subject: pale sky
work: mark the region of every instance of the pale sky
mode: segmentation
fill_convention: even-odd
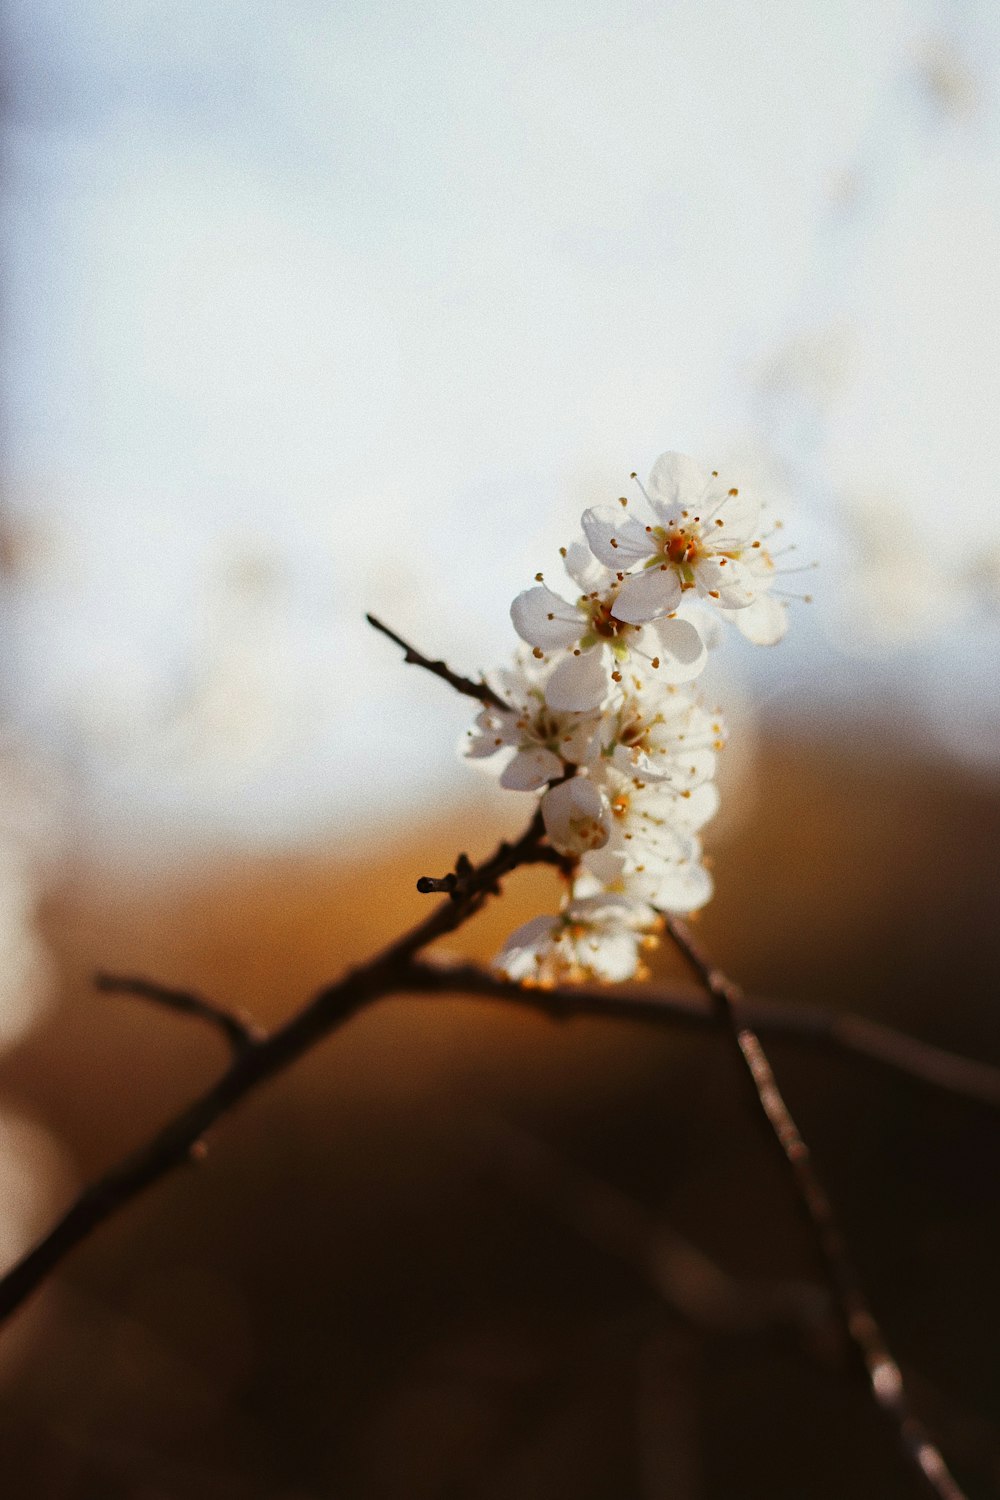
[[[26,560],[5,604],[7,723],[62,761],[94,823],[282,840],[425,793],[466,790],[470,774],[452,760],[465,709],[397,662],[361,621],[370,608],[465,670],[488,666],[512,648],[508,603],[569,537],[582,507],[615,495],[665,447],[742,463],[750,477],[777,489],[803,556],[822,562],[788,642],[766,660],[739,651],[728,668],[770,701],[820,714],[891,689],[904,695],[949,742],[978,757],[997,703],[1000,512],[993,495],[1000,306],[998,7],[831,0],[815,5],[724,3],[381,4],[21,0],[6,7],[9,83],[3,206],[5,491]]]

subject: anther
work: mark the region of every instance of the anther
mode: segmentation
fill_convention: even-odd
[[[560,556],[564,558],[567,556],[567,547],[560,547],[559,550]]]
[[[660,665],[660,659],[658,656],[651,659],[651,665],[654,669],[658,669]]]
[[[538,646],[533,648],[532,653],[533,657],[540,660],[543,659],[544,653]]]
[[[612,680],[618,683],[622,682],[622,674],[616,670],[611,673]]]
[[[617,540],[613,536],[610,540],[611,547],[617,549],[619,544]]]
[[[626,496],[619,497],[619,502],[622,507],[627,507],[628,501]]]
[[[540,583],[543,582],[543,576],[542,572],[537,572],[535,576],[535,581]]]

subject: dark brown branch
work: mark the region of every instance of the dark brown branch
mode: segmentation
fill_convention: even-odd
[[[461,926],[483,905],[501,877],[533,859],[545,835],[541,815],[537,810],[525,832],[514,844],[504,843],[468,875],[462,895],[437,905],[426,918],[362,966],[322,990],[279,1029],[260,1039],[248,1039],[221,1077],[150,1140],[85,1189],[49,1233],[0,1280],[0,1323],[16,1310],[79,1243],[152,1184],[200,1152],[202,1135],[251,1091],[284,1069],[375,999],[405,989],[414,959],[424,947]]]
[[[417,891],[423,894],[445,893],[453,900],[460,900],[467,894],[471,884],[475,884],[479,879],[479,875],[465,854],[459,854],[455,870],[442,877],[421,876],[416,883]],[[572,857],[561,853],[548,844],[538,843],[533,849],[524,852],[518,860],[519,867],[530,864],[549,864],[568,874],[572,873],[578,862]],[[495,883],[489,890],[489,894],[497,894],[499,887]],[[498,855],[510,846],[501,843]]]
[[[370,1003],[390,993],[485,995],[558,1020],[587,1016],[673,1026],[687,1024],[703,1027],[718,1022],[709,1001],[700,995],[654,989],[614,989],[586,986],[549,990],[524,988],[473,965],[432,962],[418,956],[429,943],[457,929],[481,906],[502,876],[541,855],[542,820],[537,816],[515,844],[504,843],[475,870],[475,878],[458,898],[439,904],[424,921],[368,963],[322,991],[278,1031],[262,1038],[252,1034],[220,1079],[149,1142],[84,1191],[50,1233],[0,1281],[0,1321],[9,1316],[82,1240],[151,1185],[197,1152],[202,1135],[248,1093],[286,1067]],[[814,1043],[829,1043],[989,1104],[997,1104],[1000,1082],[996,1071],[927,1047],[887,1028],[874,1028],[878,1045],[870,1045],[870,1024],[852,1016],[829,1017],[819,1010],[739,999],[738,1012],[774,1034]],[[178,994],[147,982],[104,978],[104,988],[128,989],[158,1000]],[[190,1005],[173,1007],[218,1022]]]
[[[483,680],[478,681],[455,674],[443,660],[430,660],[371,613],[367,613],[366,618],[369,624],[390,639],[404,651],[404,662],[420,667],[445,681],[456,691],[463,695],[475,698],[485,705],[507,710],[510,706]]]
[[[220,1031],[235,1054],[264,1039],[265,1033],[250,1019],[191,993],[166,987],[142,978],[99,973],[94,980],[96,989],[107,993],[130,994],[183,1014],[194,1016]]]
[[[745,1004],[741,989],[713,964],[684,923],[668,916],[667,930],[706,990],[735,1045],[753,1083],[755,1098],[786,1163],[799,1204],[811,1229],[818,1259],[838,1308],[848,1344],[878,1406],[895,1427],[901,1446],[925,1492],[942,1500],[967,1500],[937,1447],[912,1407],[901,1370],[871,1309],[828,1194],[818,1174],[809,1149],[779,1089],[773,1070],[756,1032],[740,1016]]]
[[[705,997],[660,989],[612,990],[588,986],[551,990],[527,990],[473,965],[442,965],[417,958],[427,944],[457,929],[481,904],[500,876],[533,859],[540,836],[536,820],[516,844],[502,844],[478,870],[480,888],[437,907],[419,926],[370,963],[322,992],[279,1031],[265,1038],[252,1037],[220,1080],[150,1142],[86,1190],[40,1244],[0,1281],[0,1322],[11,1313],[81,1241],[144,1190],[195,1152],[202,1134],[253,1089],[297,1059],[362,1008],[391,993],[488,996],[559,1021],[588,1016],[665,1026],[712,1026],[716,1019]],[[996,1070],[932,1049],[888,1028],[874,1028],[878,1044],[870,1046],[870,1023],[853,1016],[827,1016],[822,1011],[769,1001],[741,1001],[741,1015],[766,1032],[806,1043],[830,1043],[961,1095],[995,1106],[1000,1097],[1000,1077]],[[128,989],[159,1001],[167,992],[147,981],[105,980],[106,989]]]
[[[742,1022],[762,1033],[801,1044],[842,1051],[991,1109],[1000,1109],[1000,1068],[963,1057],[848,1012],[832,1012],[816,1006],[743,996],[736,1009]],[[712,999],[707,994],[652,985],[632,986],[569,985],[530,990],[474,964],[444,964],[439,960],[423,960],[410,970],[408,988],[432,991],[446,988],[457,993],[483,996],[526,1006],[558,1021],[590,1016],[634,1021],[673,1028],[684,1025],[706,1030],[719,1024]]]

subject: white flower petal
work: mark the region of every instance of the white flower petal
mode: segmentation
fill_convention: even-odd
[[[639,960],[639,939],[636,933],[623,926],[617,930],[605,930],[589,945],[588,962],[590,968],[596,977],[611,983],[623,982],[635,976]]]
[[[680,601],[682,591],[680,581],[674,568],[657,566],[626,578],[619,591],[612,608],[612,614],[618,619],[628,623],[639,624],[646,623],[673,610]]]
[[[600,719],[594,712],[584,715],[565,718],[566,730],[560,735],[558,752],[564,761],[579,765],[584,763],[590,755],[595,737],[600,724]],[[602,677],[604,677],[604,668],[602,664]]]
[[[541,916],[530,920],[509,936],[501,951],[493,961],[492,967],[513,980],[520,981],[534,978],[538,970],[538,955],[549,943],[560,925],[560,918],[553,916]]]
[[[483,725],[477,721],[476,726],[463,734],[458,746],[459,752],[464,758],[476,760],[492,757],[505,745],[504,737],[497,728],[489,724]]]
[[[539,747],[519,749],[500,776],[500,785],[506,789],[528,791],[537,790],[555,778],[563,774],[563,764],[559,757],[544,747]]]
[[[586,712],[599,706],[608,694],[610,683],[606,661],[606,653],[601,646],[593,649],[566,657],[555,669],[548,681],[545,693],[547,703],[552,709],[562,712]]]
[[[680,608],[679,617],[689,619],[697,628],[708,651],[716,650],[722,643],[725,637],[725,628],[719,617],[720,613],[714,601],[707,601],[689,592],[685,595]]]
[[[718,788],[715,782],[708,780],[690,790],[689,795],[678,799],[678,816],[688,828],[696,831],[702,828],[718,811],[720,800]]]
[[[692,458],[676,452],[666,452],[656,460],[647,484],[648,495],[661,522],[675,522],[680,519],[682,511],[698,505],[712,484],[712,475]]]
[[[564,561],[566,572],[584,595],[596,591],[603,591],[613,579],[612,571],[599,562],[587,544],[579,538],[568,547]]]
[[[695,578],[699,592],[717,599],[719,606],[728,609],[739,609],[747,607],[753,600],[755,592],[752,574],[738,560],[708,556],[699,561],[695,567]]]
[[[654,906],[663,911],[684,913],[694,911],[707,904],[713,893],[713,881],[705,866],[699,861],[692,861],[675,866],[661,873],[648,887],[648,899]]]
[[[707,661],[707,648],[699,631],[690,621],[678,618],[661,618],[650,623],[649,628],[658,643],[661,663],[658,673],[662,681],[675,684],[692,681],[702,672]]]
[[[583,632],[585,625],[584,618],[576,608],[546,586],[539,585],[520,593],[511,605],[511,618],[518,635],[530,645],[546,650],[555,649],[573,644]]]
[[[708,540],[718,547],[726,548],[730,545],[746,546],[757,534],[760,523],[761,505],[751,494],[741,491],[734,495],[729,489],[720,499],[716,499],[710,509],[703,512],[703,519],[711,515]]]
[[[585,874],[577,879],[573,890],[582,891],[591,888],[589,895],[575,896],[567,911],[567,917],[599,925],[626,926],[635,931],[642,931],[654,924],[656,915],[648,905],[624,894],[605,891]]]
[[[785,635],[788,625],[788,613],[786,607],[779,601],[767,594],[759,594],[750,606],[735,613],[733,618],[742,634],[754,644],[767,646],[777,644]]]
[[[582,525],[592,552],[604,564],[611,569],[626,571],[647,559],[655,550],[645,527],[618,507],[604,505],[588,509],[582,516]]]
[[[601,847],[608,839],[608,807],[594,783],[585,778],[577,776],[550,789],[542,798],[541,807],[546,832],[553,845],[562,852],[577,854]]]

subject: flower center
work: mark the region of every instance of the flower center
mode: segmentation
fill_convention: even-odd
[[[663,533],[660,550],[670,563],[682,568],[689,567],[697,561],[702,554],[700,538],[691,532],[684,529],[676,529],[668,533]]]
[[[628,811],[630,806],[630,798],[627,793],[623,792],[617,795],[611,803],[611,809],[616,818],[624,818]]]
[[[629,633],[633,627],[615,618],[611,612],[612,602],[599,599],[591,603],[590,614],[591,632],[604,640],[612,640]]]

